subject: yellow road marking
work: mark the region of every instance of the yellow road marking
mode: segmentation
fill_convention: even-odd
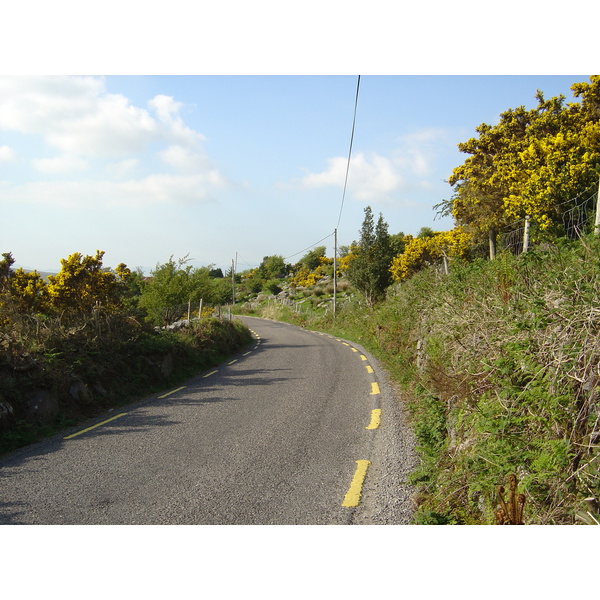
[[[361,360],[366,361],[367,359],[368,358],[364,355],[361,355]]]
[[[371,413],[371,420],[370,424],[365,428],[370,430],[379,428],[380,424],[381,416],[381,409],[374,409]]]
[[[348,346],[349,346],[349,344],[345,342],[342,342],[343,345]]]
[[[187,386],[183,386],[157,397],[160,399],[164,398],[181,390],[185,388]]]
[[[230,365],[231,365],[237,362],[237,359],[236,359],[232,360],[232,361],[227,364]]]
[[[372,373],[374,372],[371,366],[370,365],[366,365],[366,367],[365,367],[368,373]]]
[[[353,347],[350,349],[354,352],[358,352],[359,351],[355,348]]]
[[[202,377],[206,378],[218,372],[218,370],[214,370],[209,373],[206,374]]]
[[[90,431],[107,423],[123,416],[128,413],[121,413],[95,425],[65,437],[65,440],[71,439],[75,437]]]
[[[250,351],[247,352],[242,355],[245,356],[246,356],[250,354],[252,352]]]
[[[378,384],[379,383],[373,382],[371,384],[372,390],[370,394],[371,395],[373,395],[380,394],[380,390]]]
[[[371,463],[367,460],[356,460],[357,467],[349,489],[342,503],[342,507],[354,507],[359,505],[362,489],[362,488],[368,467]]]

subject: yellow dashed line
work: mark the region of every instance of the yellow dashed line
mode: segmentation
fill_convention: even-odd
[[[367,427],[365,428],[370,430],[379,428],[380,424],[381,416],[381,409],[374,409],[371,413],[371,421]]]
[[[246,356],[250,354],[252,352],[250,351],[247,352],[242,355],[245,356]]]
[[[342,503],[342,507],[354,507],[359,505],[363,485],[367,470],[371,463],[367,460],[356,460],[357,467],[349,489]]]
[[[157,397],[161,399],[173,394],[185,388],[187,386],[183,386]]]
[[[379,383],[373,382],[371,384],[372,390],[370,394],[371,395],[373,395],[380,394],[380,390],[378,384]]]
[[[231,365],[237,362],[237,359],[235,359],[233,360],[226,364]]]
[[[353,347],[350,349],[354,352],[358,352],[359,351],[355,348]]]
[[[206,378],[218,372],[218,370],[214,370],[214,371],[208,373],[203,376],[205,378]]]
[[[123,416],[128,413],[121,413],[95,425],[78,432],[65,437],[65,440],[71,439],[75,437],[90,431],[107,423]]]
[[[360,357],[362,361],[367,361],[367,357],[365,355],[361,355]]]
[[[365,367],[368,373],[372,373],[374,372],[371,366],[370,365],[366,365],[366,367]]]

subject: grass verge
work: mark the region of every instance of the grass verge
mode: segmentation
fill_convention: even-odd
[[[109,408],[117,407],[183,382],[201,371],[222,363],[225,359],[247,347],[252,341],[251,332],[238,320],[205,319],[176,332],[150,330],[133,326],[119,330],[118,335],[94,336],[84,330],[56,336],[34,351],[27,352],[27,368],[22,368],[16,359],[10,361],[5,353],[0,360],[0,405],[3,417],[0,423],[0,453],[7,452],[55,433],[63,428],[97,416]]]

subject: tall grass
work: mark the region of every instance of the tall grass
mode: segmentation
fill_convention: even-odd
[[[498,488],[512,472],[517,475],[520,490],[525,496],[524,523],[553,524],[595,522],[600,494],[600,281],[600,241],[592,237],[576,242],[564,242],[517,257],[507,253],[494,260],[454,264],[449,276],[428,268],[388,292],[388,299],[370,312],[362,305],[340,311],[334,321],[331,316],[315,318],[287,315],[281,316],[309,327],[326,329],[364,344],[384,363],[401,389],[401,396],[409,409],[421,459],[412,479],[419,491],[416,523],[493,523],[499,503]]]

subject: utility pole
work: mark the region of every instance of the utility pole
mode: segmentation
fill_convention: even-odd
[[[334,251],[333,274],[334,289],[333,294],[333,314],[335,318],[337,306],[337,227],[334,231]]]
[[[232,266],[231,270],[232,276],[232,303],[235,304],[235,266],[233,258],[232,260]]]

